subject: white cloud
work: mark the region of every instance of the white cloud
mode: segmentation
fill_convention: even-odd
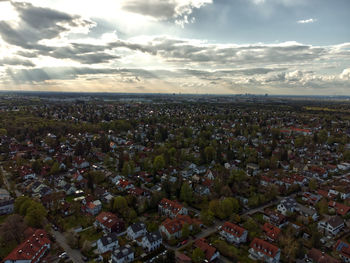
[[[317,19],[309,18],[311,19],[299,20],[298,19],[297,23],[302,24],[306,24],[313,23],[317,21]]]
[[[350,80],[350,68],[346,68],[348,69],[344,69],[342,73],[340,74],[340,78],[344,80]]]
[[[190,17],[194,9],[200,8],[208,4],[212,4],[212,0],[122,0],[121,3],[122,9],[126,10],[126,11],[139,14],[150,17],[157,20],[174,20],[178,24],[182,26],[187,23],[194,22],[194,18]]]

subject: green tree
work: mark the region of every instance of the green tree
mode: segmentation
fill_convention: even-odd
[[[47,212],[45,208],[42,204],[35,202],[32,203],[32,204],[27,210],[25,217],[25,221],[29,226],[37,228],[43,227],[47,214]]]
[[[198,263],[200,263],[204,261],[205,257],[205,255],[203,251],[199,248],[196,248],[193,250],[192,257],[193,262]]]
[[[313,191],[316,190],[317,186],[317,182],[315,178],[311,178],[313,179],[310,179],[309,184],[309,189]]]
[[[159,155],[155,157],[153,164],[154,169],[157,171],[163,169],[165,166],[165,160],[163,155]]]
[[[59,173],[60,169],[59,168],[59,164],[58,162],[54,162],[50,170],[50,173],[54,175]]]
[[[209,163],[213,160],[215,159],[216,153],[216,152],[213,146],[207,146],[206,148],[205,146],[204,152],[205,158],[207,163]]]
[[[188,238],[188,237],[190,233],[190,229],[188,224],[186,223],[185,223],[182,228],[182,232],[180,233],[182,233],[182,237],[184,238]]]
[[[193,201],[193,190],[191,186],[187,183],[185,183],[187,182],[183,183],[181,187],[180,196],[181,200],[182,200],[189,204]]]
[[[214,220],[214,215],[212,211],[208,210],[202,210],[200,214],[200,218],[202,222],[206,225],[212,225]]]
[[[113,203],[113,210],[114,212],[118,211],[119,213],[123,213],[124,210],[128,208],[127,200],[123,197],[122,196],[118,196],[114,198]]]

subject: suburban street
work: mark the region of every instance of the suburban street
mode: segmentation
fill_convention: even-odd
[[[8,180],[9,174],[5,169],[4,170],[2,165],[0,168],[1,169],[3,181],[8,191],[12,190],[11,189],[11,188],[10,184]],[[16,189],[15,188],[15,193],[17,197],[21,196],[22,194]]]
[[[52,230],[51,232],[56,239],[56,241],[65,251],[71,260],[75,263],[83,263],[82,256],[82,255],[79,250],[73,249],[70,248],[70,247],[67,243],[64,235],[61,233],[57,231]]]

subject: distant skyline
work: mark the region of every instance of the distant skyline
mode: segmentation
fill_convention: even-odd
[[[0,0],[0,90],[19,90],[93,92],[225,94],[242,94],[321,95],[350,95],[350,0],[117,0],[84,1],[80,0],[40,0],[16,1]]]

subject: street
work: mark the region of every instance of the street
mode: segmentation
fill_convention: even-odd
[[[70,247],[67,243],[65,238],[63,234],[57,231],[52,230],[52,232],[51,232],[55,238],[57,243],[63,248],[71,260],[75,263],[83,263],[81,251],[75,249],[71,249]]]
[[[11,187],[9,182],[8,180],[9,174],[4,168],[3,170],[3,166],[1,166],[0,170],[1,169],[3,181],[8,191],[11,191]],[[21,196],[22,194],[16,189],[15,188],[15,193],[17,197]]]

